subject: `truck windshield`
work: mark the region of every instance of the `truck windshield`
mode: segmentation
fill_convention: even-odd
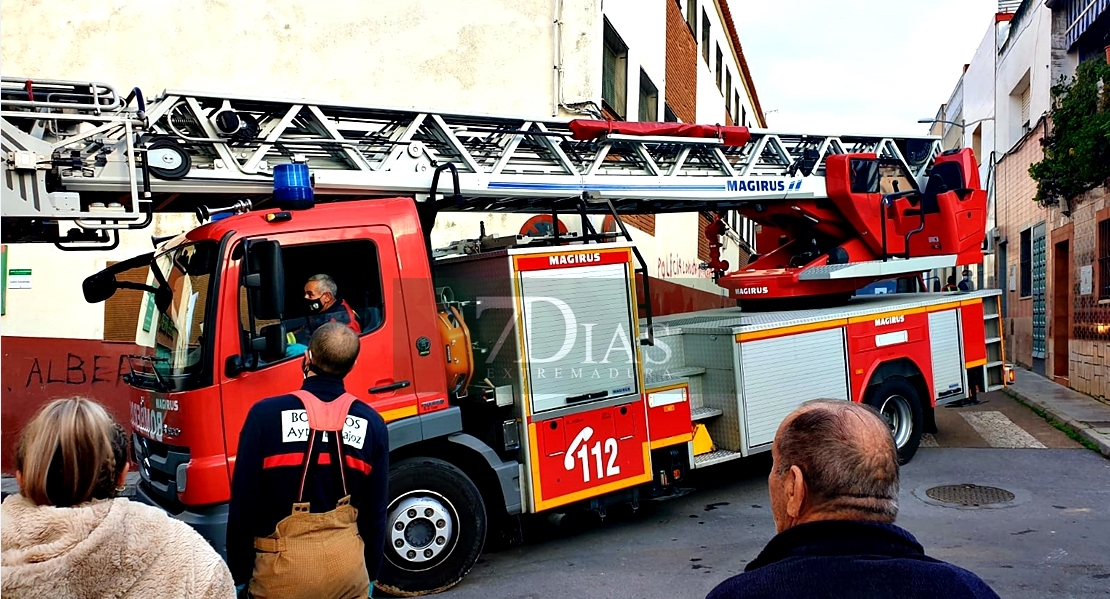
[[[210,330],[206,317],[207,300],[216,263],[217,247],[216,242],[206,241],[176,247],[156,256],[151,265],[152,269],[157,268],[161,277],[152,271],[147,282],[156,287],[162,278],[172,291],[172,300],[165,310],[158,310],[152,293],[147,292],[140,311],[135,343],[146,350],[142,356],[132,360],[132,385],[162,391],[178,391],[201,385],[201,375],[205,370],[205,333]]]

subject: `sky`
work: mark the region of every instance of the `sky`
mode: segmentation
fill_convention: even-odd
[[[820,133],[927,134],[929,126],[916,123],[920,119],[934,117],[941,104],[947,102],[965,64],[969,63],[992,23],[998,0],[728,0],[769,129]]]

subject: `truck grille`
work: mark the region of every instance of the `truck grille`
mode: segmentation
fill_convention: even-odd
[[[170,446],[134,433],[132,445],[141,480],[140,484],[148,490],[152,498],[159,500],[163,507],[172,512],[179,512],[184,506],[179,502],[176,476],[178,467],[190,461],[188,449]]]

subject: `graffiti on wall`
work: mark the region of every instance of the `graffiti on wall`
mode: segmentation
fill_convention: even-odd
[[[108,343],[96,340],[7,337],[3,339],[2,378],[3,383],[0,416],[2,420],[2,470],[9,473],[14,467],[13,458],[20,431],[39,408],[50,400],[64,397],[81,396],[88,397],[102,403],[122,425],[129,426],[129,388],[122,379],[130,371],[126,355],[135,353],[137,348],[133,344]]]
[[[712,278],[712,271],[700,268],[701,261],[697,260],[688,260],[677,254],[669,252],[666,256],[657,258],[657,276],[663,278],[686,277]]]
[[[32,356],[27,371],[23,387],[30,388],[33,384],[44,390],[47,385],[63,384],[70,386],[109,384],[116,386],[121,385],[123,376],[127,371],[127,355],[116,356],[103,354],[82,355],[67,352],[57,365],[53,357],[44,358],[45,362],[36,356]]]

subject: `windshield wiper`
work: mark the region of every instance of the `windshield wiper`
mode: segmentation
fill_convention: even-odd
[[[127,355],[128,361],[128,366],[130,371],[128,376],[133,380],[140,371],[136,370],[133,365],[133,360],[137,360],[150,363],[150,370],[153,374],[157,385],[157,391],[166,392],[170,391],[171,387],[158,371],[156,363],[170,362],[168,358],[140,355]],[[125,382],[131,383],[125,379]]]

